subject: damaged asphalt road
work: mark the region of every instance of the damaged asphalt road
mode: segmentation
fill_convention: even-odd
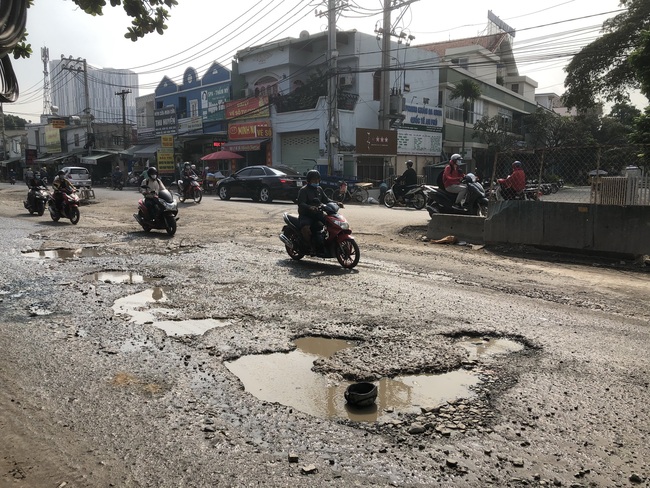
[[[551,254],[511,255],[476,248],[427,244],[418,240],[429,220],[424,212],[351,205],[344,210],[361,248],[361,264],[351,272],[341,269],[334,260],[290,260],[278,238],[284,211],[295,209],[290,203],[223,202],[208,195],[200,205],[182,204],[177,235],[170,239],[160,232],[143,233],[132,217],[137,194],[96,189],[97,203],[83,206],[78,226],[28,215],[22,207],[23,192],[2,185],[0,223],[4,229],[0,247],[0,406],[0,486],[402,486],[650,486],[649,304],[650,285],[647,267],[617,261],[574,262]],[[314,370],[330,383],[465,371],[480,378],[471,395],[441,403],[382,410],[377,421],[363,422],[307,414],[290,405],[258,399],[227,366],[242,356],[293,351],[299,337],[342,338],[356,344],[315,362]],[[460,342],[504,337],[524,346],[516,352],[472,357]],[[202,334],[167,335],[161,324],[207,321],[214,326]],[[132,296],[147,297],[128,309],[119,306]],[[300,373],[282,378],[290,386]],[[126,274],[135,279],[123,281],[110,278]]]

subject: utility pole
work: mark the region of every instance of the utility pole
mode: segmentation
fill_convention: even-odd
[[[390,129],[390,81],[391,53],[390,44],[391,36],[400,37],[391,30],[391,11],[407,6],[419,0],[395,0],[394,2],[390,0],[384,0],[384,5],[382,35],[382,61],[380,81],[380,93],[379,128],[385,130]]]
[[[123,136],[123,148],[128,150],[128,145],[129,143],[127,135],[126,117],[125,108],[125,101],[126,95],[131,93],[131,90],[123,90],[120,92],[116,92],[115,95],[117,96],[121,96],[122,108],[122,114]]]
[[[8,160],[7,155],[6,146],[5,123],[5,119],[3,109],[3,105],[4,104],[0,103],[0,127],[2,142],[3,160]]]
[[[87,66],[86,60],[81,58],[74,59],[71,57],[66,59],[62,54],[61,60],[71,64],[63,64],[61,68],[68,71],[75,72],[83,72],[84,77],[85,107],[84,111],[87,125],[87,131],[86,140],[88,153],[89,157],[92,153],[92,148],[94,141],[90,110],[90,104],[88,87]]]

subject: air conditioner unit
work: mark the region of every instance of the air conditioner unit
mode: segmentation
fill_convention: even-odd
[[[339,77],[339,85],[342,86],[352,86],[354,81],[354,80],[353,76],[349,75],[343,75]]]

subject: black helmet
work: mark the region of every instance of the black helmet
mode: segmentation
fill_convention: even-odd
[[[412,160],[408,160],[407,159],[406,164],[408,167],[412,167],[413,166],[413,162]]]
[[[308,183],[312,181],[313,180],[320,180],[321,178],[319,171],[315,170],[311,170],[307,172],[306,179]]]
[[[66,174],[65,173],[63,170],[59,170],[57,174],[58,176],[62,176]]]
[[[149,167],[147,171],[147,175],[150,177],[157,176],[158,174],[156,167]]]

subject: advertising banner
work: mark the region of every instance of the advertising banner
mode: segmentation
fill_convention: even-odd
[[[201,116],[204,121],[211,121],[224,119],[226,103],[230,101],[230,93],[229,82],[218,86],[211,87],[201,92]]]
[[[166,108],[154,110],[154,119],[155,135],[169,134],[173,134],[177,133],[177,128],[176,107],[166,107]]]
[[[51,125],[45,126],[45,140],[46,152],[51,153],[58,153],[62,152],[60,133],[59,129]]]
[[[268,97],[264,96],[265,97],[255,97],[239,100],[227,102],[225,105],[226,119],[230,120],[232,119],[265,118],[270,116]]]
[[[412,130],[404,129],[398,129],[397,134],[397,154],[436,156],[442,152],[442,132]]]
[[[158,171],[162,174],[174,173],[174,152],[173,148],[168,148],[162,147],[157,152],[157,157]]]
[[[384,130],[356,128],[356,150],[358,154],[377,155],[397,155],[397,132],[392,130]]]
[[[165,135],[161,136],[161,147],[166,148],[173,148],[174,146],[174,136],[170,135]]]
[[[405,118],[401,127],[412,128],[418,130],[424,129],[442,132],[444,118],[442,108],[430,106],[422,104],[406,104],[404,112]]]
[[[268,138],[272,137],[272,129],[269,121],[255,121],[257,122],[239,123],[229,123],[228,136],[230,141],[263,138]]]

